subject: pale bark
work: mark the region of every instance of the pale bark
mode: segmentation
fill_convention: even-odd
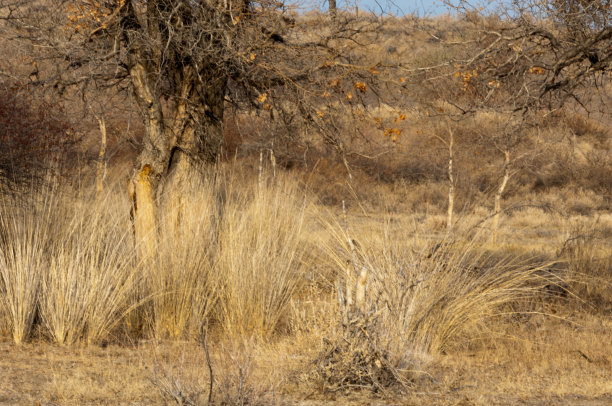
[[[107,135],[105,121],[104,116],[100,117],[95,115],[97,121],[98,121],[101,138],[99,154],[97,166],[96,177],[96,190],[100,195],[103,191],[103,184],[105,176],[106,168],[106,164],[105,160],[107,141]]]
[[[448,199],[447,222],[447,232],[450,233],[452,229],[452,225],[454,208],[454,197],[455,199],[453,164],[453,152],[454,136],[452,130],[449,125],[449,141],[448,146],[449,150],[448,173],[449,186]]]
[[[500,185],[495,195],[494,209],[493,222],[493,231],[492,235],[493,243],[497,243],[498,232],[499,224],[499,218],[501,210],[501,198],[510,177],[510,155],[508,150],[503,150],[505,158],[503,169],[504,174]]]
[[[357,281],[356,288],[355,302],[358,309],[364,314],[366,310],[366,289],[368,277],[369,272],[367,267],[363,266],[362,267],[360,274]]]
[[[259,161],[258,174],[258,189],[260,193],[262,191],[263,173],[263,150],[260,149]]]
[[[276,161],[275,157],[274,150],[272,147],[270,150],[270,159],[272,167],[272,173],[274,179],[276,176]]]
[[[135,178],[128,186],[128,190],[133,203],[133,207],[132,212],[137,253],[140,260],[147,262],[153,259],[157,248],[157,239],[156,216],[154,192],[151,180],[151,167],[146,165],[137,174]]]
[[[349,314],[353,304],[352,292],[353,288],[353,283],[352,285],[354,271],[353,271],[356,258],[355,253],[355,248],[351,238],[348,234],[348,228],[345,202],[343,199],[342,204],[343,218],[345,230],[347,230],[347,240],[351,254],[351,259],[347,261],[345,271],[345,285],[343,309],[342,308],[343,316],[343,320],[345,324],[349,322]]]

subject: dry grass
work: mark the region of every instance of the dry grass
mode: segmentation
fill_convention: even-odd
[[[581,219],[570,222],[567,238],[560,250],[560,255],[566,260],[568,265],[567,278],[570,290],[587,304],[598,310],[605,312],[612,308],[612,254],[610,250],[610,238],[612,234],[612,227],[601,219]]]
[[[221,279],[220,296],[217,318],[227,333],[242,335],[254,334],[268,338],[275,331],[285,314],[289,302],[303,281],[303,275],[308,265],[302,235],[307,201],[299,196],[296,185],[285,178],[270,179],[270,183],[254,184],[245,190],[236,190],[236,186],[230,183],[225,186],[226,201],[218,234],[218,251],[215,264]]]
[[[158,338],[169,338],[174,339],[196,337],[203,325],[208,322],[209,315],[216,302],[218,294],[219,272],[213,265],[216,246],[215,237],[215,225],[218,220],[215,208],[215,182],[205,179],[201,181],[194,180],[181,191],[182,195],[179,219],[172,211],[164,213],[158,234],[157,257],[152,261],[141,264],[144,281],[142,296],[146,303],[141,310],[143,320],[151,322],[154,335]]]
[[[339,327],[339,331],[317,360],[319,385],[330,391],[370,388],[379,391],[388,386],[399,383],[405,385],[416,376],[426,371],[428,362],[460,341],[479,339],[487,336],[486,324],[503,312],[505,306],[531,300],[549,281],[544,276],[549,265],[536,258],[531,259],[487,250],[477,241],[486,240],[470,227],[454,230],[454,234],[440,237],[431,233],[421,234],[408,223],[397,222],[374,226],[370,220],[366,228],[348,229],[337,224],[331,226],[332,239],[328,251],[337,273],[341,304],[353,300],[355,307],[343,310],[348,313]],[[358,309],[359,274],[367,274],[366,303]]]
[[[491,243],[489,218],[503,158],[491,140],[501,132],[502,113],[487,113],[454,123],[457,222],[452,235],[446,235],[447,149],[435,136],[447,134],[440,115],[457,110],[444,100],[458,87],[467,103],[471,97],[453,75],[427,90],[419,77],[409,77],[386,102],[336,112],[353,181],[347,182],[348,169],[313,132],[302,140],[291,140],[265,117],[238,116],[243,134],[230,134],[229,156],[247,157],[239,163],[219,165],[214,176],[206,176],[180,188],[174,207],[159,218],[154,259],[138,262],[123,185],[111,186],[103,197],[51,183],[16,195],[0,194],[0,336],[7,341],[0,345],[0,404],[207,404],[261,404],[560,404],[609,405],[612,400],[611,249],[609,119],[587,118],[565,111],[551,114],[520,134],[512,152],[513,174],[503,197],[498,243]],[[443,42],[466,40],[470,23],[442,18],[431,20],[392,19],[363,59],[363,66],[399,63],[410,67],[429,66],[463,56]],[[278,167],[276,176],[264,173],[260,182],[251,167],[257,148],[274,144]],[[361,271],[367,270],[365,306],[346,305],[348,288],[354,298]],[[396,141],[383,134],[389,125],[403,130]],[[397,70],[384,79],[395,83],[407,73]],[[210,329],[206,349],[199,340],[204,325]],[[341,201],[352,198],[346,219],[340,211]],[[401,111],[408,118],[396,122]]]
[[[99,198],[51,188],[25,206],[4,198],[2,225],[2,322],[15,343],[35,338],[20,351],[31,354],[45,347],[46,359],[37,362],[52,365],[50,378],[34,365],[21,372],[11,369],[14,380],[0,381],[17,400],[16,385],[38,379],[44,387],[42,398],[59,404],[111,403],[128,381],[130,387],[119,403],[204,404],[208,401],[210,378],[204,347],[196,341],[203,325],[211,326],[208,340],[213,377],[213,404],[265,404],[302,401],[309,395],[322,403],[335,397],[341,402],[399,401],[418,404],[454,402],[460,395],[484,405],[500,396],[512,403],[523,398],[586,396],[590,387],[595,399],[604,399],[612,393],[606,382],[611,327],[605,311],[610,302],[604,283],[610,268],[607,252],[610,221],[604,216],[594,224],[532,207],[503,216],[499,245],[490,244],[488,223],[473,224],[490,213],[487,207],[460,218],[452,235],[445,234],[443,217],[437,214],[381,215],[366,216],[354,208],[346,217],[321,210],[299,191],[296,179],[285,173],[259,181],[237,169],[220,168],[216,179],[205,179],[184,194],[182,216],[161,219],[157,257],[151,262],[136,263],[127,206],[118,188]],[[348,285],[353,290],[362,269],[368,270],[365,308],[347,308],[338,302],[338,284],[345,299]],[[100,347],[58,349],[45,343],[49,338],[56,343],[124,344],[154,337],[154,346],[115,347],[107,353]],[[570,292],[581,301],[563,300],[547,294],[552,284],[571,276]],[[569,264],[553,277],[546,274],[551,261]],[[547,376],[548,388],[529,382],[537,375]],[[600,305],[601,312],[582,312],[584,303]],[[483,380],[494,382],[490,396]],[[125,369],[115,379],[116,364]],[[26,384],[24,396],[37,386]]]
[[[1,195],[0,232],[1,243],[0,252],[1,298],[7,325],[16,344],[20,344],[29,337],[32,330],[36,313],[43,274],[49,258],[46,254],[54,236],[52,226],[56,202],[55,195],[45,189],[34,191],[28,200],[23,201],[16,197]]]
[[[107,338],[115,326],[120,323],[131,305],[130,291],[133,287],[137,278],[133,266],[132,245],[125,227],[127,206],[118,205],[112,198],[73,196],[68,189],[60,189],[57,183],[50,181],[25,199],[3,200],[2,217],[3,242],[0,259],[3,285],[5,289],[2,302],[10,315],[9,322],[13,331],[13,340],[18,344],[30,337],[37,314],[43,334],[48,334],[56,343],[71,344],[78,342],[97,343]]]
[[[134,267],[133,248],[130,232],[125,226],[127,206],[118,203],[111,195],[101,197],[78,198],[63,207],[64,219],[56,218],[54,226],[58,228],[54,242],[47,253],[47,262],[43,272],[42,285],[39,298],[40,313],[45,329],[55,342],[62,344],[72,344],[82,341],[89,344],[105,341],[113,330],[123,319],[133,305],[131,293],[139,278]]]
[[[158,231],[156,257],[152,260],[137,260],[126,201],[119,190],[111,190],[107,196],[90,196],[51,184],[24,201],[4,197],[2,215],[2,247],[0,254],[2,282],[2,308],[16,343],[30,338],[34,326],[57,342],[63,344],[102,342],[118,325],[126,325],[128,334],[177,339],[197,336],[202,325],[214,319],[227,333],[271,337],[285,317],[288,303],[300,285],[307,263],[301,238],[307,201],[298,192],[296,185],[286,177],[271,178],[269,182],[237,183],[237,175],[225,174],[220,170],[218,178],[205,178],[181,191],[181,214],[178,219],[170,209],[161,220]]]

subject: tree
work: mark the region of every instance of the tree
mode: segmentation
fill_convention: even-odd
[[[474,39],[477,46],[466,52],[464,58],[452,62],[459,67],[459,73],[472,72],[479,74],[471,77],[473,89],[480,93],[480,107],[493,107],[507,111],[525,113],[543,108],[550,110],[559,108],[569,102],[574,102],[589,111],[593,106],[589,102],[592,97],[605,95],[605,89],[612,77],[610,71],[612,64],[612,12],[610,0],[514,0],[506,11],[501,13],[503,18],[476,18],[474,24],[478,34]],[[453,4],[458,10],[468,13],[478,13],[478,8],[463,0]]]
[[[376,25],[376,20],[357,22],[346,16],[331,27],[313,19],[301,27],[284,3],[273,0],[254,1],[244,0],[79,0],[75,1],[55,0],[0,0],[2,15],[15,40],[27,40],[36,47],[31,52],[32,58],[39,59],[40,73],[32,82],[52,87],[58,95],[86,91],[93,86],[123,88],[131,92],[141,115],[145,131],[141,149],[130,178],[129,190],[133,200],[136,231],[144,239],[155,227],[156,209],[171,210],[179,205],[181,184],[197,175],[198,168],[216,161],[222,143],[224,115],[227,104],[269,111],[270,117],[291,126],[300,118],[309,126],[331,129],[323,134],[332,145],[340,146],[336,132],[320,106],[327,96],[330,78],[341,75],[346,82],[372,73],[357,64],[351,49],[362,44],[354,39]],[[345,95],[338,91],[338,99]]]
[[[39,181],[50,173],[59,174],[59,160],[64,157],[74,144],[74,132],[63,111],[59,105],[50,103],[36,103],[20,90],[0,83],[0,190],[9,189],[15,192],[20,186],[35,181]]]
[[[519,152],[521,146],[526,147],[533,139],[534,130],[546,125],[544,118],[550,117],[559,110],[572,108],[581,109],[588,114],[610,115],[609,91],[612,77],[612,14],[609,0],[521,0],[489,2],[489,10],[484,10],[474,2],[460,0],[446,2],[459,12],[452,32],[445,39],[431,34],[449,57],[439,63],[419,67],[412,70],[423,88],[429,88],[433,101],[426,112],[437,120],[442,116],[449,116],[453,122],[477,123],[479,118],[488,117],[496,123],[494,130],[480,136],[479,145],[488,144],[487,160],[503,161],[499,184],[496,188],[493,212],[493,240],[498,226],[502,197],[513,174],[526,167],[528,161],[536,155],[535,147],[529,154]],[[471,133],[476,135],[482,131],[472,124]]]

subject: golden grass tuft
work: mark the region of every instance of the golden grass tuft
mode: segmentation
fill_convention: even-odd
[[[0,298],[4,313],[7,317],[6,323],[15,343],[20,344],[28,339],[32,330],[37,309],[43,273],[48,264],[49,259],[47,253],[54,237],[52,227],[55,209],[57,204],[56,197],[47,187],[31,190],[27,197],[0,194]]]
[[[60,229],[48,253],[49,261],[43,273],[39,304],[41,317],[46,331],[58,344],[73,344],[81,341],[90,344],[105,341],[133,305],[131,292],[137,284],[139,277],[134,267],[133,245],[129,228],[124,227],[127,220],[127,205],[116,197],[115,193],[104,196],[67,197],[71,200],[63,204],[64,219],[56,219],[55,227]]]
[[[224,184],[226,198],[220,219],[217,242],[218,246],[214,265],[220,278],[219,299],[216,318],[228,334],[249,335],[254,334],[261,337],[269,337],[274,333],[286,312],[289,302],[301,283],[307,264],[302,236],[307,201],[300,196],[297,185],[286,177],[271,178],[266,182],[254,183],[247,187],[240,189],[233,183]]]
[[[158,231],[158,241],[156,254],[153,261],[144,261],[141,265],[144,282],[145,299],[148,303],[144,307],[145,317],[150,318],[155,337],[177,339],[197,336],[202,325],[207,323],[210,311],[216,303],[218,292],[218,272],[213,267],[213,259],[216,245],[215,238],[216,217],[215,210],[215,182],[210,179],[192,179],[179,190],[171,208],[162,215]]]
[[[506,306],[533,299],[543,288],[547,281],[546,275],[549,264],[537,259],[521,259],[511,253],[494,253],[483,248],[479,242],[487,239],[467,227],[444,237],[432,233],[420,234],[408,224],[389,223],[378,228],[352,227],[347,231],[347,227],[331,222],[329,227],[333,237],[329,244],[328,255],[336,265],[340,298],[346,316],[340,318],[336,336],[316,359],[317,371],[315,378],[323,389],[332,391],[368,388],[377,391],[396,384],[405,384],[426,370],[428,362],[462,342],[487,337],[486,323],[505,312]],[[363,275],[363,270],[367,270],[366,303],[359,308],[358,274]],[[355,304],[346,303],[352,295]]]

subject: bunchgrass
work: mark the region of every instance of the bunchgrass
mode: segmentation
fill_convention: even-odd
[[[64,196],[63,210],[65,218],[56,220],[54,226],[60,229],[48,253],[49,259],[46,267],[42,273],[42,287],[39,301],[41,317],[45,329],[54,341],[63,344],[71,344],[81,341],[88,343],[97,343],[105,340],[133,305],[131,292],[136,285],[139,277],[135,271],[132,242],[129,228],[124,225],[128,222],[127,205],[117,197],[118,193],[114,192],[104,196]]]
[[[0,300],[7,318],[6,323],[15,343],[20,344],[29,338],[37,312],[42,276],[49,263],[49,254],[54,238],[53,222],[58,203],[53,188],[46,184],[38,187],[32,187],[26,194],[0,194]]]
[[[335,390],[359,387],[380,390],[388,385],[409,382],[414,373],[423,370],[430,359],[460,343],[487,337],[486,323],[507,313],[508,306],[531,299],[541,291],[547,280],[545,276],[548,264],[507,254],[488,251],[479,241],[487,240],[472,229],[457,230],[451,235],[441,235],[416,229],[410,224],[387,223],[378,227],[350,226],[350,220],[343,225],[334,220],[327,224],[331,234],[327,252],[337,271],[341,306],[347,316],[337,315],[339,330],[316,360],[319,383],[326,389]],[[360,307],[356,295],[359,274],[366,270],[365,301]],[[353,304],[347,303],[350,297]]]
[[[307,265],[302,237],[307,202],[299,193],[297,185],[288,178],[270,178],[267,182],[253,183],[246,188],[230,182],[222,186],[225,190],[226,199],[220,220],[217,241],[218,246],[214,266],[220,278],[219,302],[217,308],[217,317],[224,330],[230,334],[253,334],[267,338],[275,331],[285,314],[289,301],[300,285]]]

